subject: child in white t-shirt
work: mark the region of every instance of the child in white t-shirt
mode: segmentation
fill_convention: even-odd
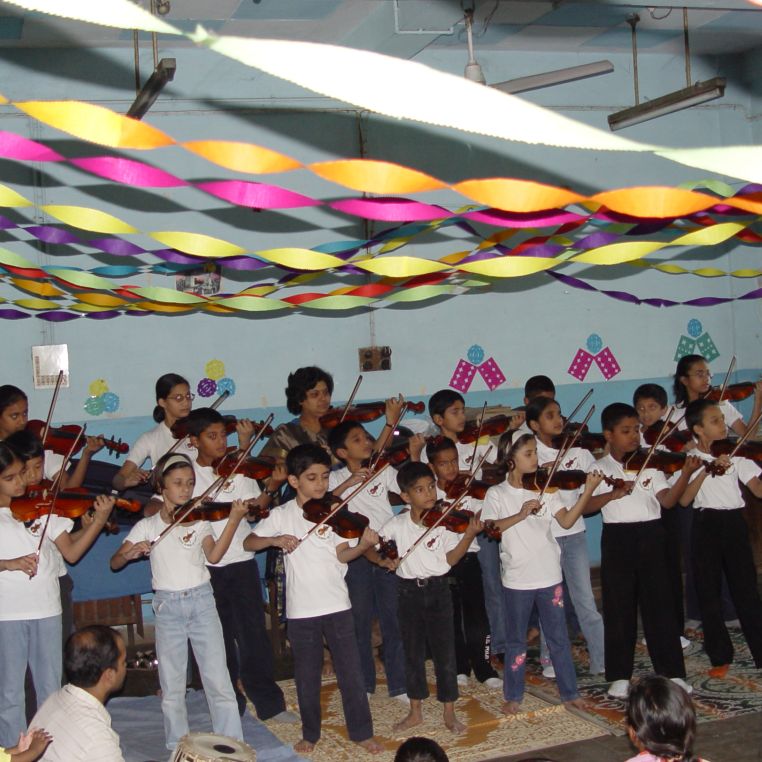
[[[704,466],[695,473],[680,499],[681,504],[688,506],[692,501],[695,510],[692,531],[692,562],[704,634],[704,647],[711,661],[710,676],[724,677],[733,659],[734,648],[723,619],[720,591],[723,570],[742,629],[757,668],[762,668],[762,602],[758,593],[756,570],[747,525],[742,513],[744,501],[739,484],[745,484],[756,497],[762,497],[762,483],[759,465],[747,458],[724,455],[715,461],[711,453],[712,444],[727,437],[727,426],[720,406],[708,400],[696,400],[686,407],[686,424],[699,445],[689,453],[700,458]],[[710,467],[718,468],[710,474]]]
[[[285,552],[288,633],[294,658],[295,680],[302,723],[302,738],[293,748],[298,753],[310,753],[319,740],[321,731],[320,692],[324,636],[330,650],[341,696],[348,736],[367,751],[377,753],[383,749],[373,736],[373,725],[363,679],[349,597],[345,580],[347,565],[378,543],[378,534],[366,526],[358,543],[353,547],[327,524],[318,525],[305,518],[303,507],[310,500],[321,500],[327,491],[331,459],[327,452],[318,444],[303,444],[293,448],[286,457],[288,483],[296,492],[296,498],[276,509],[260,522],[244,543],[244,550],[255,552],[270,547],[281,547]]]
[[[553,536],[551,527],[554,520],[565,528],[570,528],[580,516],[594,490],[602,480],[601,475],[594,472],[588,475],[581,494],[573,506],[565,507],[557,492],[546,492],[540,503],[538,492],[524,488],[524,477],[536,473],[538,465],[537,447],[534,435],[516,433],[515,439],[505,451],[505,461],[508,472],[507,481],[489,489],[485,498],[482,513],[483,520],[502,532],[501,547],[502,574],[508,646],[505,656],[503,712],[508,715],[518,713],[523,696],[526,658],[526,633],[533,606],[537,606],[541,625],[546,638],[562,701],[568,706],[580,707],[585,706],[578,694],[574,667],[563,608],[563,591],[559,544]]]
[[[362,666],[366,692],[374,694],[376,687],[376,669],[372,646],[372,621],[374,616],[378,616],[383,642],[382,652],[389,696],[406,700],[404,656],[397,615],[397,577],[362,556],[349,563],[346,578]],[[373,441],[361,424],[353,421],[345,421],[329,431],[328,442],[333,454],[345,465],[329,474],[329,491],[341,499],[371,474],[365,466],[373,451]],[[389,499],[391,495],[399,492],[395,469],[387,467],[360,492],[346,507],[366,517],[372,530],[379,532],[382,526],[395,515]]]
[[[38,703],[42,704],[48,696],[60,688],[62,667],[61,600],[58,578],[60,554],[70,563],[76,563],[99,535],[109,516],[114,502],[113,498],[100,496],[94,501],[95,519],[92,524],[76,535],[69,534],[73,524],[71,520],[47,513],[26,523],[15,518],[10,507],[12,499],[24,495],[23,463],[8,445],[0,442],[0,746],[12,746],[26,727],[24,692],[25,669],[30,666]]]
[[[156,620],[156,643],[167,749],[173,750],[180,739],[189,732],[185,696],[188,639],[196,658],[210,711],[214,732],[242,740],[242,729],[235,696],[227,671],[222,630],[215,605],[206,562],[216,563],[223,557],[248,509],[243,501],[234,501],[224,530],[216,541],[209,521],[198,521],[176,525],[156,544],[151,545],[172,522],[175,510],[191,499],[195,480],[192,464],[185,455],[169,454],[159,459],[155,471],[155,485],[163,500],[161,512],[137,522],[111,560],[111,569],[117,571],[133,560],[149,556],[154,594],[152,604]]]

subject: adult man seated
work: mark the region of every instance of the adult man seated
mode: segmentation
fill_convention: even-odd
[[[126,650],[123,638],[113,629],[102,625],[94,625],[78,630],[69,637],[64,648],[64,670],[69,683],[48,698],[32,720],[31,727],[44,727],[54,739],[40,760],[46,762],[124,762],[118,736],[111,726],[111,718],[104,705],[109,695],[120,690],[126,677]]]

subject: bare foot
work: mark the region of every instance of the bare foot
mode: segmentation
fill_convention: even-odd
[[[540,631],[537,627],[533,627],[528,630],[527,635],[527,645],[532,643],[540,637]]]
[[[408,730],[422,723],[422,713],[411,710],[404,719],[393,726],[393,732],[397,733]]]
[[[377,754],[383,751],[383,747],[374,737],[361,742],[357,742],[359,746],[363,748],[366,751],[371,754]]]
[[[590,709],[590,707],[586,701],[583,698],[579,697],[573,700],[564,702],[566,709],[573,708],[583,711]]]
[[[452,733],[457,734],[464,733],[466,730],[466,725],[460,722],[457,718],[453,713],[452,717],[445,717],[445,725]]]
[[[514,701],[507,701],[503,703],[501,708],[501,712],[507,716],[514,715],[520,713],[520,702]]]
[[[304,739],[303,738],[293,746],[295,752],[301,754],[308,754],[315,750],[315,744],[309,742]]]

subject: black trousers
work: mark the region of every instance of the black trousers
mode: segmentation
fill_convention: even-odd
[[[729,664],[733,659],[734,648],[723,620],[721,589],[723,570],[727,579],[732,599],[745,637],[757,668],[762,668],[762,602],[758,593],[756,571],[746,522],[740,509],[726,510],[700,509],[695,512],[692,536],[693,565],[704,634],[704,647],[713,666]]]
[[[295,680],[302,725],[303,739],[314,744],[319,740],[321,732],[321,714],[320,695],[324,652],[323,645],[324,636],[330,650],[341,698],[348,736],[357,743],[373,737],[373,725],[362,672],[351,608],[343,611],[321,616],[288,620],[288,634],[294,658]]]
[[[252,559],[222,567],[209,567],[216,606],[222,626],[229,674],[235,690],[238,695],[237,684],[239,677],[245,693],[254,705],[260,720],[266,720],[285,710],[284,695],[274,679],[274,664],[271,644],[266,630],[261,583],[256,558]]]
[[[398,617],[405,656],[407,694],[410,699],[423,700],[429,696],[425,665],[428,645],[434,663],[437,685],[437,699],[441,702],[454,702],[458,698],[457,675],[454,639],[452,599],[447,575],[419,580],[407,580],[400,577],[398,591]]]
[[[604,523],[602,535],[601,574],[604,627],[606,680],[611,681],[631,678],[634,664],[634,654],[637,635],[637,615],[639,606],[645,635],[654,671],[667,677],[685,677],[685,668],[669,573],[667,554],[666,532],[660,520],[628,523]]]
[[[473,671],[475,678],[481,682],[498,675],[489,663],[489,640],[490,628],[485,605],[481,566],[477,554],[468,552],[449,572],[453,609],[455,654],[457,674],[469,675]]]
[[[665,529],[667,557],[668,581],[671,586],[674,608],[680,634],[684,633],[685,625],[683,579],[683,558],[681,532],[682,514],[689,509],[677,505],[670,509],[661,509],[661,521]]]

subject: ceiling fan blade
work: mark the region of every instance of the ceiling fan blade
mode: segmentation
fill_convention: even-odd
[[[492,84],[490,86],[506,93],[515,94],[571,82],[586,78],[610,73],[614,71],[613,65],[608,59],[590,63],[537,74]]]

